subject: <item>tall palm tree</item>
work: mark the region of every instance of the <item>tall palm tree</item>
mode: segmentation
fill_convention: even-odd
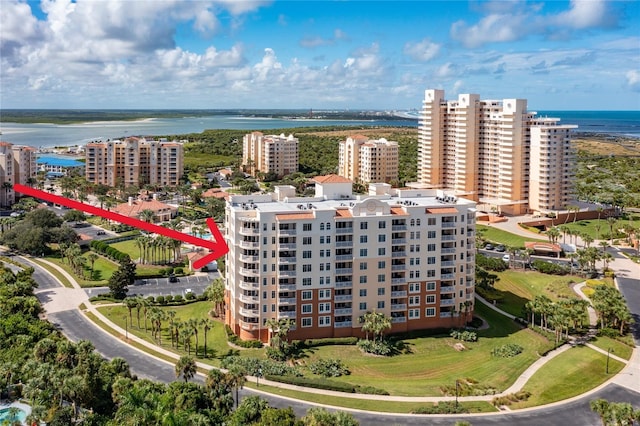
[[[154,221],[155,216],[155,212],[152,210],[148,209],[144,209],[139,213],[139,217],[141,221],[142,220],[146,222],[151,223]]]
[[[184,379],[185,383],[194,377],[197,371],[196,361],[190,356],[182,356],[178,361],[175,366],[175,370],[176,378],[180,378],[181,375]]]
[[[606,219],[609,226],[610,232],[610,244],[613,245],[614,231],[614,226],[616,225],[617,221],[617,219],[613,217],[610,217]]]
[[[214,327],[214,322],[208,318],[201,319],[201,323],[203,327],[204,349],[204,355],[203,353],[204,358],[208,358],[207,343],[207,335],[208,331]]]
[[[89,260],[91,266],[90,275],[90,279],[93,280],[94,266],[95,262],[98,258],[99,256],[96,254],[92,252],[87,255],[87,259]]]

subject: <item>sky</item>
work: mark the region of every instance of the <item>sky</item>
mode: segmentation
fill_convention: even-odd
[[[188,109],[261,108],[294,109],[357,109],[396,110],[419,109],[426,89],[444,89],[446,99],[456,99],[460,93],[479,93],[482,99],[526,98],[530,109],[549,110],[640,110],[640,2],[635,0],[459,1],[369,1],[347,0],[326,1],[200,0],[0,0],[0,108]]]

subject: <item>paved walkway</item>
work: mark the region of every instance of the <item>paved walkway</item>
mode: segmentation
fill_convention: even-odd
[[[72,276],[56,264],[40,259],[63,274],[72,283],[73,289],[59,287],[51,291],[50,300],[44,304],[47,312],[58,312],[66,310],[77,309],[81,303],[85,303],[86,308],[81,313],[85,314],[89,311],[112,329],[124,337],[127,332],[105,316],[92,304],[88,300],[88,296]],[[261,383],[272,386],[306,393],[328,395],[342,398],[393,401],[400,402],[425,402],[454,401],[456,396],[414,397],[378,395],[353,394],[308,388],[269,381],[261,379]],[[545,356],[540,358],[525,370],[507,390],[495,395],[457,397],[458,401],[490,401],[496,397],[503,396],[520,391],[529,379],[544,365],[556,356],[570,349],[570,345],[566,344],[550,352]],[[128,342],[134,342],[162,355],[172,359],[178,360],[180,356],[171,351],[148,342],[128,332]],[[503,311],[487,301],[477,296],[480,301],[496,311],[512,319],[516,317]],[[640,391],[640,383],[630,380],[620,384],[633,390]],[[640,377],[640,356],[636,356],[636,367],[639,371],[633,376]],[[214,367],[198,362],[198,367],[207,371]],[[171,363],[146,352],[139,350],[160,362]],[[249,381],[254,382],[256,377],[248,377]],[[638,355],[639,351],[635,350],[633,355]],[[617,358],[622,362],[627,361]],[[620,373],[617,377],[624,373]]]

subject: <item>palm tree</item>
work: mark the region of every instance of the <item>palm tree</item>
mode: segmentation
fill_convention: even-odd
[[[207,346],[207,335],[208,331],[214,327],[214,322],[208,318],[201,319],[201,323],[203,327],[204,337],[204,355],[205,359],[208,355]]]
[[[367,335],[368,340],[368,332],[372,332],[374,338],[372,339],[376,342],[378,336],[381,342],[382,341],[385,330],[390,329],[392,325],[391,323],[391,319],[383,313],[374,311],[366,313],[363,317],[363,324],[362,329]]]
[[[613,245],[614,232],[614,227],[617,222],[617,219],[613,217],[610,217],[606,219],[609,226],[610,232],[610,244]]]
[[[557,227],[552,227],[548,229],[546,233],[550,242],[555,244],[556,243],[558,238],[560,235],[560,233]]]
[[[200,325],[200,321],[194,318],[187,320],[187,325],[191,328],[195,337],[195,348],[194,352],[196,357],[198,356],[198,342],[199,344],[198,337],[198,329]]]
[[[92,252],[87,255],[87,259],[88,259],[91,265],[91,272],[90,279],[93,280],[94,265],[99,256],[96,254]]]
[[[132,321],[132,310],[138,305],[138,301],[134,298],[129,297],[124,300],[124,303],[127,308],[129,313],[130,323],[130,327],[132,327],[133,326]]]
[[[242,389],[244,384],[246,380],[246,371],[241,367],[237,365],[233,365],[228,371],[227,375],[229,383],[231,384],[231,388],[235,389],[235,403],[237,408],[239,401],[239,389]]]
[[[608,419],[610,412],[610,405],[608,401],[601,398],[600,398],[590,401],[590,406],[591,410],[597,413],[600,417],[601,423],[605,426],[609,424]]]
[[[175,370],[176,378],[179,378],[181,375],[184,379],[185,383],[194,377],[197,371],[196,361],[190,356],[182,356],[178,361],[175,366]]]
[[[140,220],[142,220],[149,223],[152,223],[155,217],[155,213],[154,211],[149,209],[145,209],[140,212],[139,215]]]
[[[4,202],[4,206],[8,207],[10,205],[9,198],[9,193],[13,187],[12,183],[10,182],[3,182],[2,184],[2,188],[3,188],[5,193]]]

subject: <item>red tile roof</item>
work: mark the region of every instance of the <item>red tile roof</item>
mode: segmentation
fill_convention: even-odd
[[[290,214],[276,214],[276,220],[307,220],[314,219],[314,214],[312,213],[292,213]]]
[[[452,207],[443,207],[441,208],[428,208],[426,209],[426,213],[431,214],[454,214],[458,213],[458,210]]]
[[[325,183],[352,183],[352,181],[351,180],[341,176],[335,174],[331,174],[329,175],[321,176],[317,176],[312,180],[319,184]]]
[[[392,215],[409,215],[403,208],[399,207],[391,207],[390,210]]]
[[[210,188],[202,193],[202,197],[205,198],[221,198],[227,200],[229,196],[229,193],[220,188]]]
[[[351,211],[348,209],[337,209],[336,212],[336,217],[343,218],[349,218],[353,217]]]
[[[169,205],[156,200],[134,200],[130,206],[129,203],[122,203],[117,205],[113,210],[118,213],[130,217],[138,217],[141,212],[145,210],[151,210],[156,213],[161,212],[174,211],[178,209]]]

